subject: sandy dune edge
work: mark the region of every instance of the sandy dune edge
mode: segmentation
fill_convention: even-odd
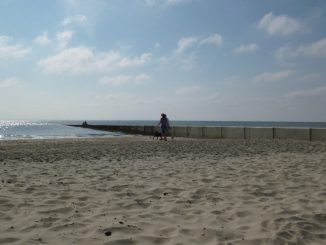
[[[326,244],[326,143],[316,142],[282,141],[212,140],[177,139],[173,141],[163,142],[146,137],[123,138],[10,141],[0,141],[0,244],[172,244]]]

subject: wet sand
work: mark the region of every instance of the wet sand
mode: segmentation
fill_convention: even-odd
[[[326,142],[241,140],[222,139],[216,140],[185,139],[179,138],[165,142],[142,136],[115,138],[47,140],[0,141],[0,244],[115,244],[119,245],[138,244],[168,244],[173,245],[188,244],[260,244],[326,244]]]

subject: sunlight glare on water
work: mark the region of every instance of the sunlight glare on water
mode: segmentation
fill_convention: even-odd
[[[87,137],[93,137],[114,136],[118,136],[122,134],[116,134],[116,133],[100,131],[89,129],[75,127],[71,127],[67,126],[64,123],[56,122],[30,121],[18,120],[0,120],[0,140],[7,139],[35,139],[58,138],[64,138]]]

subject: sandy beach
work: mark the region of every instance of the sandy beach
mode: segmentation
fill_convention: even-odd
[[[103,244],[107,245],[152,244],[186,245],[193,244],[221,244],[225,245],[238,244],[245,245],[260,244],[326,244],[326,142],[241,140],[222,139],[216,140],[186,139],[179,138],[165,142],[142,136],[133,137],[84,139],[6,141],[0,141],[0,244]]]

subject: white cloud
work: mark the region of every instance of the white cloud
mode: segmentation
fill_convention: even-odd
[[[63,49],[67,47],[68,44],[73,36],[73,31],[67,30],[66,31],[60,32],[58,32],[56,36],[58,43],[58,45],[59,49]]]
[[[133,58],[127,57],[120,57],[120,59],[117,63],[117,67],[121,68],[125,68],[139,66],[144,64],[150,61],[151,57],[151,54],[147,53],[145,53],[141,55],[141,56]]]
[[[83,23],[87,21],[87,17],[84,15],[73,15],[75,16],[71,16],[64,18],[63,22],[62,20],[62,25],[65,26],[71,25],[75,23],[79,24]]]
[[[189,37],[185,37],[181,38],[178,42],[178,46],[176,50],[176,54],[178,54],[182,53],[191,47],[196,46],[207,45],[211,45],[220,46],[223,42],[223,38],[221,35],[217,34],[215,34],[202,38],[197,37],[193,36]]]
[[[291,92],[286,95],[286,97],[292,98],[303,97],[312,97],[322,95],[326,95],[326,86],[321,86],[323,87],[318,87],[313,89],[307,90],[302,90]]]
[[[16,87],[20,86],[22,82],[18,79],[14,77],[10,77],[12,78],[3,79],[5,80],[0,80],[0,88],[3,88]]]
[[[71,73],[75,74],[77,73],[88,72],[94,69],[94,60],[95,58],[92,50],[85,47],[79,47],[75,48],[65,49],[53,56],[39,61],[38,64],[41,67],[47,72],[58,73]]]
[[[293,75],[294,73],[294,71],[292,70],[285,70],[283,71],[271,73],[263,73],[255,76],[254,79],[255,82],[268,82],[282,80],[287,78]]]
[[[201,45],[208,44],[212,44],[218,46],[222,44],[223,42],[223,38],[222,36],[218,34],[214,34],[214,35],[209,36],[201,40],[200,43]]]
[[[129,75],[122,75],[114,77],[104,77],[99,80],[100,85],[101,84],[108,85],[120,86],[118,85],[131,84],[129,83],[135,84],[139,84],[151,78],[150,77],[148,74],[140,74],[135,76]]]
[[[47,32],[43,32],[42,34],[35,38],[33,42],[36,44],[40,45],[45,46],[51,43],[51,41],[48,37],[48,36]]]
[[[295,52],[296,53],[299,55],[309,56],[314,57],[322,57],[326,56],[326,38],[325,38],[311,44],[299,47]]]
[[[253,43],[245,45],[241,45],[233,50],[235,52],[233,53],[240,54],[245,54],[252,53],[258,50],[258,48],[259,48],[257,44]]]
[[[59,53],[55,55],[39,61],[38,64],[44,71],[54,73],[69,73],[76,74],[88,72],[105,72],[117,70],[126,68],[135,67],[143,65],[147,63],[151,60],[151,53],[145,53],[137,57],[131,58],[126,56],[122,56],[119,52],[112,51],[107,53],[103,53],[97,54],[91,49],[86,47],[80,46],[81,47],[70,48],[62,50]]]
[[[176,51],[176,53],[181,53],[183,52],[190,47],[196,44],[198,40],[198,38],[194,37],[185,37],[181,38],[178,42],[178,47]]]
[[[0,36],[0,58],[10,58],[19,59],[23,58],[29,54],[30,53],[30,49],[28,48],[26,48],[19,44],[11,44],[11,38],[7,36]]]
[[[194,94],[200,90],[200,87],[198,86],[191,86],[187,87],[182,87],[176,90],[176,94],[179,95],[187,95]]]
[[[151,6],[164,6],[169,7],[178,5],[187,3],[193,1],[191,0],[144,0],[146,4],[146,5]]]
[[[112,7],[112,1],[98,0],[63,0],[64,7],[64,11],[66,14],[64,19],[60,23],[62,27],[71,29],[74,28],[82,29],[83,32],[89,34],[87,35],[92,35],[96,32],[98,23],[101,22],[102,17],[107,15],[108,13],[107,9]]]
[[[291,47],[287,45],[281,47],[276,51],[275,56],[278,61],[283,62],[287,60],[294,59],[301,56],[306,57],[310,57],[314,58],[321,57],[326,57],[326,38],[324,38],[320,40],[307,45],[303,45],[296,48]]]
[[[258,28],[263,30],[267,32],[269,35],[274,36],[274,35],[287,36],[292,34],[296,32],[302,31],[304,28],[304,24],[300,21],[296,19],[286,16],[288,15],[274,16],[272,12],[271,12],[267,14],[259,21]]]
[[[183,69],[187,70],[191,70],[194,66],[197,60],[198,55],[197,52],[194,52],[194,49],[198,49],[204,45],[211,45],[218,46],[222,44],[223,40],[222,35],[214,34],[209,36],[203,37],[192,36],[180,38],[177,44],[177,48],[173,50],[169,56],[163,56],[158,59],[158,61],[161,66],[165,66],[173,63],[174,64],[178,63]]]

